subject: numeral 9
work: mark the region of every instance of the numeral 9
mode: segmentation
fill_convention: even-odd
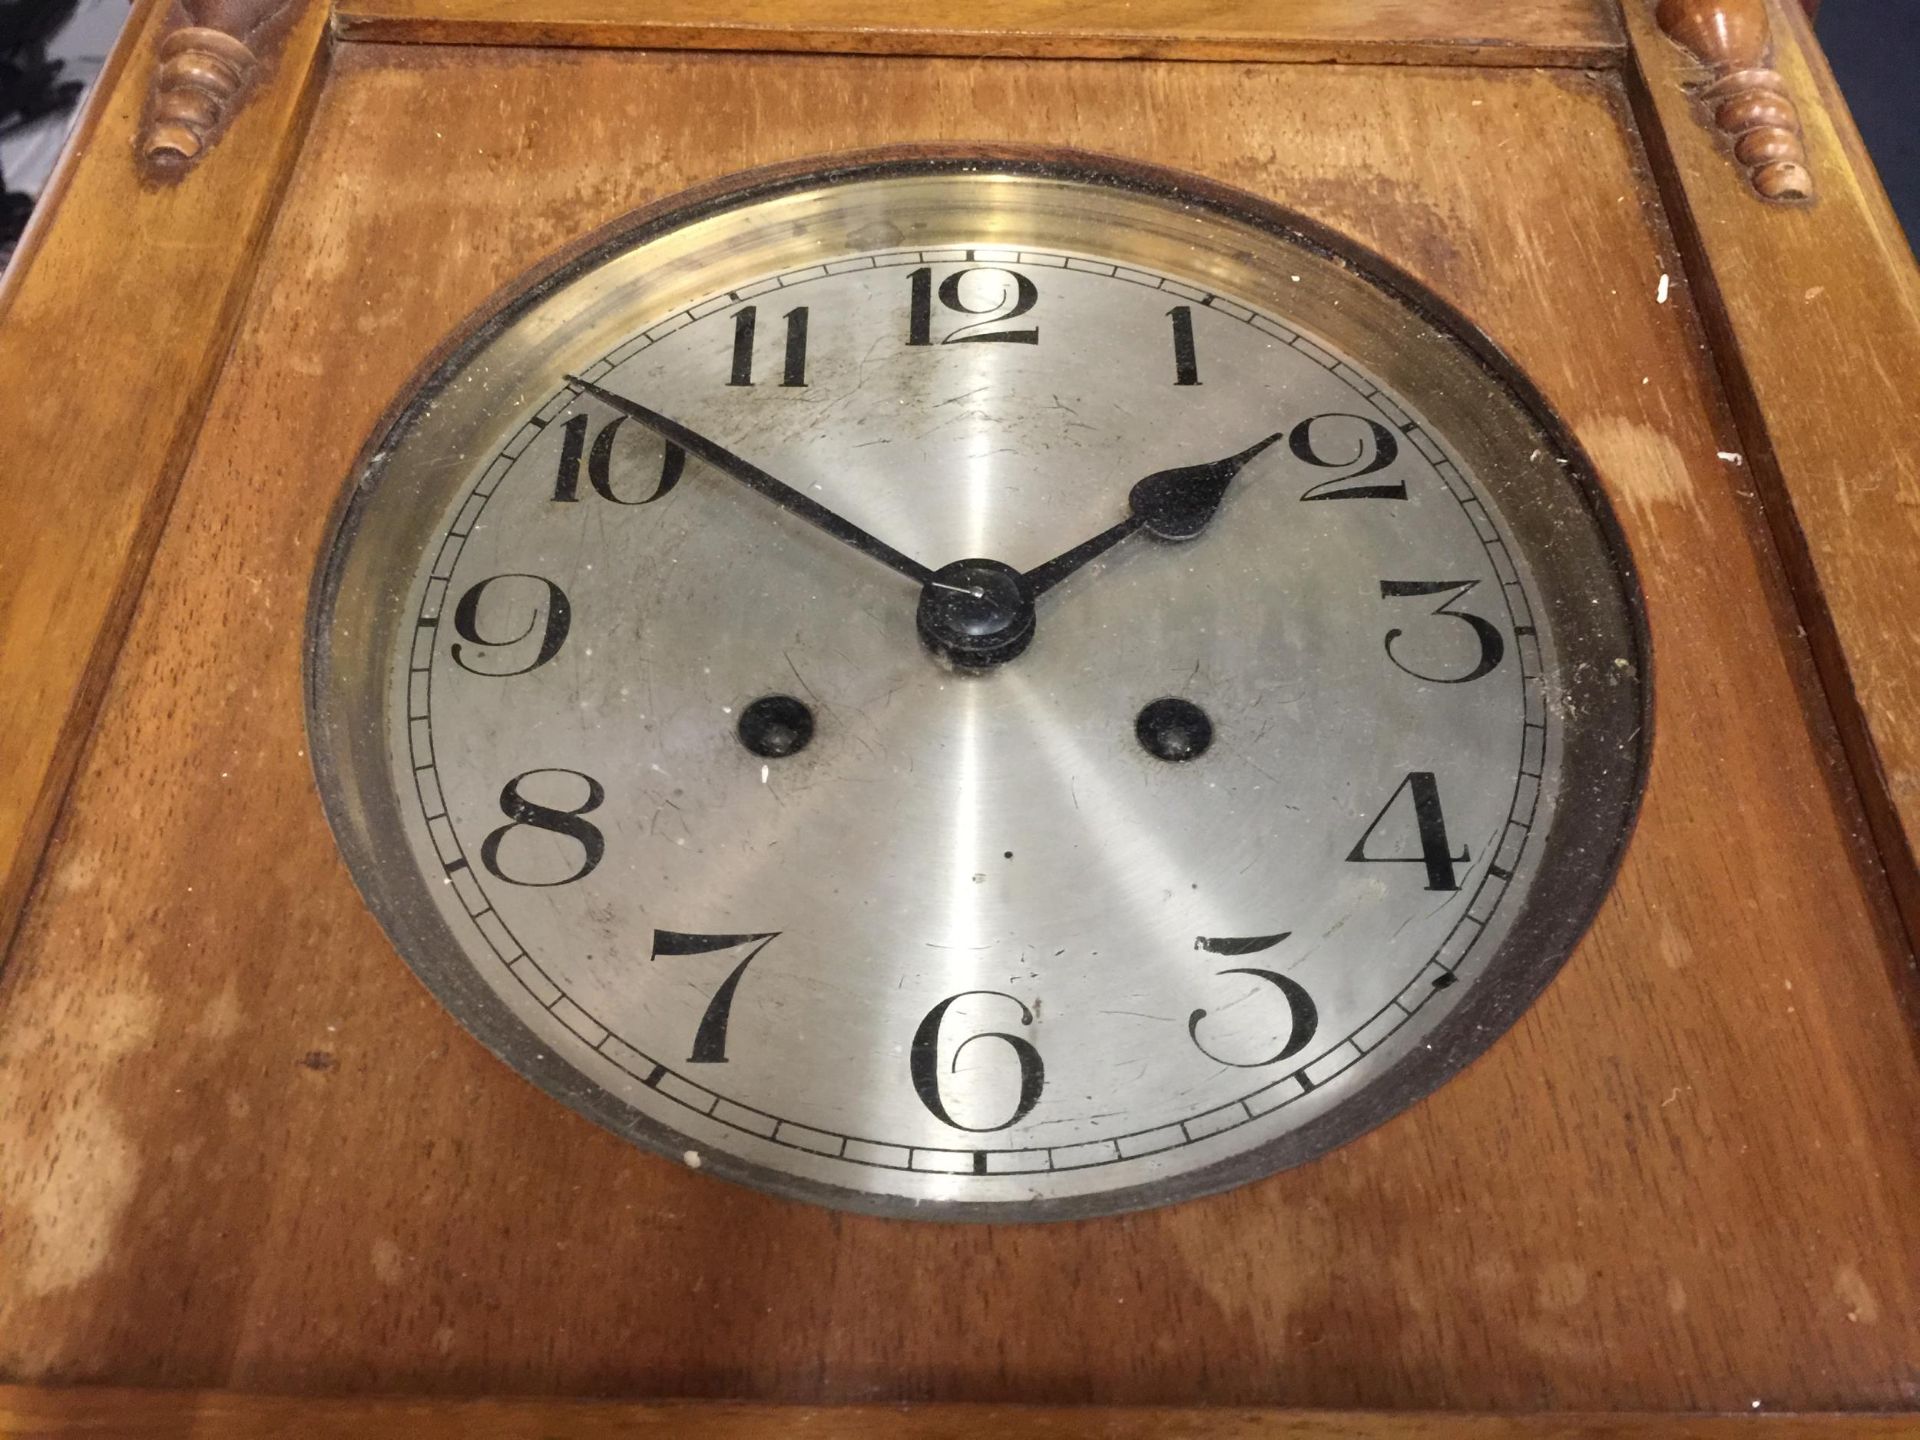
[[[492,576],[473,585],[462,596],[454,610],[454,630],[461,638],[449,647],[452,660],[463,669],[477,675],[503,677],[524,674],[549,662],[558,654],[570,631],[571,609],[567,596],[554,581],[521,572]],[[531,616],[519,633],[503,638],[488,638],[479,632],[481,604],[490,587],[517,581],[530,582],[545,589],[541,600],[530,600]],[[530,662],[513,668],[493,669],[470,663],[461,641],[487,652],[518,648],[538,630],[541,637]],[[488,609],[495,611],[505,607],[497,600]],[[525,587],[508,586],[509,591],[524,591]]]

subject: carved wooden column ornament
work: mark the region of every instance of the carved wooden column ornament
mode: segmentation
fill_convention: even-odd
[[[217,139],[237,111],[257,70],[272,21],[286,9],[290,0],[182,0],[177,10],[185,21],[169,31],[159,48],[158,63],[139,144],[140,162],[150,178],[177,182]]]
[[[1815,197],[1798,115],[1781,76],[1771,68],[1772,32],[1766,0],[1660,0],[1656,16],[1661,29],[1709,69],[1712,78],[1697,94],[1715,128],[1730,141],[1734,158],[1741,164],[1755,192],[1769,201],[1804,201]]]

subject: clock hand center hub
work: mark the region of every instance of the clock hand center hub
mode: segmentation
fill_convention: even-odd
[[[917,624],[922,640],[933,653],[964,669],[980,670],[1004,663],[1020,655],[1031,641],[1035,626],[1034,604],[1020,573],[999,561],[977,558],[955,561],[938,570],[923,586],[917,612]]]

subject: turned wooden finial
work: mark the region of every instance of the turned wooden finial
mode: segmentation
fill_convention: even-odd
[[[1716,129],[1730,140],[1734,157],[1742,165],[1754,190],[1765,199],[1776,201],[1808,200],[1815,196],[1798,115],[1781,76],[1771,68],[1773,30],[1765,0],[1660,0],[1655,17],[1663,31],[1709,69],[1712,79],[1698,93]]]
[[[139,141],[141,159],[150,176],[167,181],[178,180],[197,162],[232,118],[260,60],[256,51],[260,34],[289,0],[179,0],[186,22],[171,30],[162,41],[146,119]]]

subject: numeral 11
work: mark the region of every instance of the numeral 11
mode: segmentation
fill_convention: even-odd
[[[808,307],[800,306],[786,313],[786,335],[781,386],[792,388],[806,387],[806,354],[808,334]],[[736,313],[729,385],[742,387],[754,385],[753,370],[757,307],[749,304]]]

